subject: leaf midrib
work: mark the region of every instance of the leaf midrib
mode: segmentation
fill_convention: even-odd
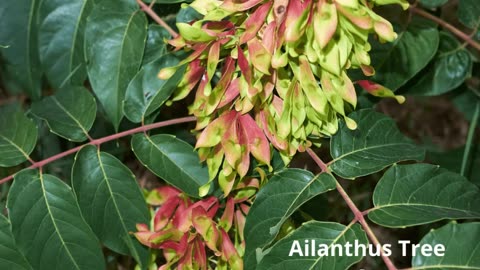
[[[98,148],[97,150],[97,157],[103,177],[105,183],[107,187],[114,206],[116,212],[119,217],[120,223],[125,233],[128,235],[128,230],[124,222],[115,197],[109,181],[109,178],[106,173],[101,156],[100,150]],[[139,258],[139,254],[137,253],[136,249],[132,248],[129,248],[134,255],[134,258]],[[133,244],[130,237],[126,237],[126,241],[130,242],[130,243],[133,248]]]
[[[122,64],[128,62],[123,60],[124,56],[124,46],[127,34],[129,31],[129,27],[130,27],[134,17],[138,14],[139,11],[134,11],[129,17],[129,19],[125,27],[125,28],[121,42],[120,51],[118,59],[117,71],[115,81],[116,86],[115,88],[117,91],[116,101],[115,101],[118,108],[117,107],[116,113],[119,113],[120,115],[114,117],[119,119],[115,119],[116,121],[120,121],[122,117],[123,113],[123,105],[122,107],[123,98],[118,99],[120,95],[118,95],[120,91],[120,72],[121,68],[123,65]],[[116,126],[120,123],[115,123]]]
[[[70,51],[69,68],[69,72],[73,72],[76,71],[78,66],[74,69],[73,70],[74,63],[73,65],[74,51],[76,41],[79,35],[78,30],[80,24],[84,14],[84,11],[88,1],[91,1],[89,0],[83,0],[83,2],[82,7],[80,11],[80,15],[78,17],[75,25],[74,34],[72,40],[72,45]],[[71,79],[72,76],[68,76],[65,80]],[[82,66],[83,63],[78,64]],[[66,81],[65,81],[61,84],[63,85]]]
[[[412,144],[411,143],[403,142],[401,143],[393,143],[378,145],[357,149],[342,155],[332,160],[330,163],[333,164],[338,161],[341,160],[350,155],[352,155],[359,152],[366,151],[379,148],[386,147],[396,146],[405,145],[412,146]]]
[[[26,159],[28,160],[30,157],[24,150],[12,141],[6,137],[4,135],[0,134],[0,137],[9,143],[16,148],[19,152],[23,154]]]
[[[79,120],[78,120],[60,103],[56,97],[52,97],[52,99],[56,105],[70,117],[80,128],[84,134],[87,139],[89,136],[88,132],[85,127],[81,124]]]
[[[55,230],[62,244],[62,246],[66,251],[68,256],[73,263],[77,269],[81,270],[80,269],[73,257],[73,256],[70,251],[67,247],[65,242],[59,230],[55,220],[53,217],[53,214],[50,208],[50,205],[47,198],[45,185],[44,184],[44,180],[43,175],[40,171],[39,175],[39,179],[41,184],[42,192],[46,204],[47,210],[47,211],[51,220]]]
[[[393,207],[400,206],[418,206],[425,207],[436,208],[452,210],[468,213],[470,213],[473,215],[480,215],[480,212],[476,212],[471,210],[462,210],[458,208],[453,208],[451,207],[434,205],[417,203],[393,203],[395,204],[380,205],[382,206],[375,207],[370,210],[372,211],[379,210],[383,210],[383,208]]]

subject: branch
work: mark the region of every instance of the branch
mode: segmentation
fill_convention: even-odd
[[[354,203],[350,198],[341,185],[337,182],[336,188],[351,210],[354,214],[355,217],[361,225],[367,234],[368,236],[375,246],[381,246],[380,242],[379,241],[374,233],[366,221],[364,217],[364,214],[358,209]],[[389,270],[397,270],[397,269],[389,257],[384,254],[383,249],[379,249],[381,250],[381,256],[384,262]]]
[[[361,225],[372,242],[375,246],[380,246],[380,242],[378,240],[376,236],[366,221],[364,217],[364,213],[360,211],[345,191],[341,185],[340,185],[337,180],[336,185],[337,190],[345,201],[348,206],[354,214],[355,218]],[[389,257],[384,254],[383,249],[381,249],[381,256],[384,262],[389,270],[397,270],[397,269]],[[319,167],[323,169],[326,165],[312,150],[308,149],[307,151],[311,157],[312,157]]]
[[[317,164],[320,168],[322,172],[329,172],[329,170],[327,164],[324,163],[323,160],[320,159],[312,149],[308,148],[307,147],[307,152],[310,156]]]
[[[451,32],[477,50],[480,51],[480,43],[479,43],[472,39],[472,37],[458,29],[452,25],[445,21],[415,6],[410,6],[410,10],[414,13],[430,20],[440,25]]]
[[[143,0],[137,0],[137,2],[140,6],[142,10],[146,13],[155,21],[160,25],[166,29],[174,39],[175,38],[178,36],[178,33],[175,31],[164,21],[151,9],[151,6],[147,6],[146,4],[141,1]]]
[[[184,117],[155,123],[139,127],[118,133],[105,137],[93,140],[89,142],[56,155],[38,162],[32,162],[32,165],[26,169],[32,169],[41,168],[46,165],[50,163],[80,151],[80,149],[87,145],[94,145],[98,146],[104,143],[118,139],[127,136],[138,133],[143,132],[162,127],[183,123],[192,122],[196,121],[196,117]],[[13,179],[14,174],[0,180],[0,185]]]

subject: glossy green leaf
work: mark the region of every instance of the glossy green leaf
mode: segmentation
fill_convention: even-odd
[[[68,1],[60,0],[41,0],[38,13],[39,19],[39,35],[38,33],[40,58],[43,68],[49,81],[54,88],[76,85],[82,86],[86,76],[86,65],[83,48],[86,19],[92,9],[94,0],[72,0]]]
[[[340,270],[349,269],[349,267],[358,262],[363,258],[362,253],[355,254],[352,247],[350,249],[351,256],[347,256],[346,249],[342,247],[342,256],[338,254],[338,248],[334,248],[334,245],[340,245],[344,247],[347,242],[352,244],[357,240],[359,244],[368,245],[368,241],[365,233],[359,224],[354,224],[348,227],[338,223],[311,221],[306,223],[289,235],[277,242],[263,258],[256,269],[257,270],[305,269],[320,270]],[[326,245],[330,256],[318,256],[319,245]],[[297,248],[295,241],[297,241],[302,249],[301,255]],[[309,254],[307,254],[304,247],[307,240],[309,244],[308,249]],[[314,244],[313,243],[315,254],[311,254],[313,240]],[[337,252],[336,256],[332,256],[333,252]]]
[[[480,223],[475,222],[473,223],[466,223],[462,224],[450,223],[436,230],[430,231],[418,244],[423,245],[427,244],[433,246],[442,244],[445,248],[444,256],[425,256],[420,253],[412,258],[412,270],[430,269],[434,270],[451,269],[475,269],[480,270]]]
[[[148,248],[140,244],[130,233],[136,231],[136,223],[149,223],[150,215],[144,197],[133,174],[123,163],[113,156],[104,152],[100,152],[96,146],[85,146],[76,156],[72,172],[72,185],[84,217],[87,222],[104,245],[118,253],[132,255],[141,266],[146,269],[149,259]]]
[[[342,120],[338,132],[332,137],[331,144],[331,156],[334,158],[330,166],[334,173],[342,177],[351,179],[362,176],[368,175],[381,170],[397,162],[407,160],[415,160],[420,161],[424,159],[425,151],[417,146],[413,141],[403,135],[397,128],[393,119],[369,109],[356,111],[348,116],[357,122],[358,128],[354,130],[350,130]]]
[[[156,110],[169,98],[184,75],[186,65],[184,65],[178,69],[174,75],[167,80],[162,80],[157,77],[158,72],[165,67],[171,67],[176,65],[179,63],[179,59],[172,54],[166,54],[160,58],[142,67],[129,84],[125,98],[124,109],[126,117],[133,122],[139,123]]]
[[[398,38],[392,43],[386,43],[372,42],[372,51],[370,52],[372,60],[372,66],[375,67],[376,72],[372,80],[383,85],[392,90],[396,90],[402,86],[416,74],[426,66],[435,55],[439,44],[439,33],[434,24],[424,21],[415,21],[411,22],[405,31],[398,33]]]
[[[95,100],[91,94],[83,87],[69,87],[58,92],[54,95],[37,102],[32,105],[32,113],[38,117],[46,121],[52,132],[69,140],[80,142],[85,140],[89,137],[88,132],[92,126],[95,119],[97,109]]]
[[[244,259],[246,269],[254,269],[258,258],[256,257],[257,249],[262,249],[271,243],[278,234],[283,224],[298,208],[309,200],[322,193],[336,188],[336,180],[329,174],[322,174],[315,176],[308,171],[297,169],[287,169],[274,175],[263,188],[259,191],[247,217],[244,233],[246,241],[246,247]]]
[[[167,51],[167,44],[164,39],[169,39],[171,38],[170,34],[166,31],[164,27],[154,24],[150,24],[148,28],[147,37],[143,59],[142,65],[149,63],[159,58],[164,55]]]
[[[430,96],[443,94],[456,88],[461,85],[468,76],[470,76],[472,68],[472,62],[470,54],[455,37],[445,32],[441,32],[439,49],[433,63],[426,67],[427,73],[420,78],[415,84],[408,89],[409,94]]]
[[[187,143],[172,136],[163,134],[152,136],[147,136],[143,134],[137,134],[132,139],[132,148],[135,154],[142,164],[155,174],[170,184],[178,188],[192,197],[199,198],[199,188],[207,183],[209,179],[208,171],[207,167],[200,163],[199,157],[192,146]]]
[[[480,26],[480,6],[478,2],[478,0],[459,0],[459,4],[457,12],[457,14],[459,21],[468,27],[474,29]]]
[[[106,112],[109,119],[117,130],[123,116],[123,103],[127,87],[130,81],[136,74],[142,61],[147,31],[147,20],[144,13],[138,9],[138,5],[135,1],[127,0],[120,0],[116,1],[104,0],[96,4],[90,16],[88,17],[86,31],[86,55],[88,63],[87,69],[89,77],[93,90]]]
[[[424,224],[446,219],[463,219],[480,218],[480,189],[460,175],[430,164],[413,164],[409,165],[394,165],[384,175],[376,186],[373,196],[374,209],[367,216],[374,222],[381,225],[391,227],[400,227]]]
[[[7,167],[18,165],[28,159],[36,144],[38,131],[33,121],[28,118],[21,112],[16,112],[16,113],[0,115],[0,166]]]
[[[434,8],[439,7],[443,5],[449,1],[447,0],[421,0],[419,1],[422,5],[423,6],[427,8]]]
[[[41,174],[35,170],[25,170],[15,175],[15,179],[9,193],[7,205],[12,226],[12,232],[16,241],[18,249],[23,253],[32,267],[36,270],[67,269],[86,270],[99,269],[105,269],[105,263],[99,242],[95,235],[82,217],[78,204],[69,186],[53,175]]]
[[[19,251],[17,247],[11,231],[11,225],[8,219],[4,216],[0,214],[0,269],[17,270],[30,270],[32,269],[23,254]]]
[[[41,94],[41,77],[42,73],[39,62],[39,57],[37,47],[37,28],[36,24],[37,16],[37,12],[39,0],[18,0],[16,1],[2,1],[0,5],[0,44],[6,48],[0,49],[0,53],[2,58],[2,64],[7,77],[20,85],[24,92],[34,99],[38,99]]]

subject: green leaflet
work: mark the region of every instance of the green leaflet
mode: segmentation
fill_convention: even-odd
[[[138,123],[142,122],[147,117],[160,108],[173,92],[182,78],[184,74],[186,66],[184,65],[179,68],[172,77],[166,80],[162,80],[157,77],[158,73],[162,68],[176,66],[180,60],[172,54],[166,54],[152,62],[144,65],[132,80],[128,86],[125,98],[124,109],[126,117],[133,122]]]
[[[87,270],[96,269],[105,269],[105,264],[99,241],[95,236],[82,217],[78,204],[70,188],[59,179],[51,175],[41,174],[35,170],[24,170],[15,175],[15,179],[9,193],[7,204],[12,226],[12,232],[17,244],[18,249],[24,254],[33,269],[38,270],[65,269]]]
[[[324,193],[330,190],[335,189],[336,185],[335,179],[329,174],[322,174],[315,176],[308,171],[297,169],[286,169],[274,175],[262,189],[258,193],[254,203],[249,211],[244,231],[246,244],[244,260],[246,269],[254,269],[258,258],[256,258],[257,249],[262,249],[270,244],[275,238],[279,232],[283,224],[298,208],[309,200],[320,194]]]
[[[176,138],[173,136],[164,134],[152,136],[147,136],[143,134],[137,134],[132,139],[132,148],[135,154],[142,164],[158,176],[170,184],[178,188],[189,195],[195,198],[199,198],[199,189],[208,182],[209,178],[207,167],[201,164],[198,155],[194,150],[194,148],[185,142]]]
[[[427,21],[419,20],[414,20],[405,31],[398,33],[398,38],[392,43],[381,44],[377,42],[372,42],[373,48],[371,52],[372,64],[376,72],[372,79],[374,81],[394,91],[399,88],[412,78],[429,63],[431,59],[435,56],[439,42],[439,33],[434,24]]]
[[[480,269],[480,240],[480,223],[475,222],[473,223],[466,223],[462,224],[450,223],[436,230],[430,231],[420,242],[421,245],[428,244],[434,246],[440,244],[445,245],[445,254],[443,257],[433,256],[426,257],[421,254],[418,254],[412,258],[412,270],[431,269],[439,270],[442,269]]]
[[[82,86],[86,76],[86,64],[83,50],[86,19],[92,9],[94,0],[73,0],[69,1],[57,0],[41,0],[38,13],[39,31],[38,35],[40,59],[44,70],[48,79],[53,87],[58,89],[64,86],[71,86],[75,85]]]
[[[145,46],[145,50],[143,58],[142,66],[155,60],[167,53],[167,44],[164,39],[170,39],[171,37],[169,33],[162,26],[154,24],[150,24],[148,27],[147,37]]]
[[[457,39],[447,32],[440,32],[440,45],[436,56],[430,65],[426,67],[426,74],[422,74],[422,75],[408,91],[409,94],[430,96],[443,94],[456,88],[462,84],[466,78],[471,75],[472,67],[472,60],[470,54],[461,44]]]
[[[28,159],[36,144],[38,131],[33,121],[26,117],[22,112],[17,112],[13,113],[7,113],[0,115],[0,154],[0,166],[5,167],[9,167],[17,165],[27,160]]]
[[[17,247],[11,231],[11,225],[8,219],[4,216],[0,214],[0,262],[0,269],[17,270],[31,270],[31,268],[23,254],[19,251]]]
[[[109,119],[117,130],[123,116],[123,103],[127,87],[130,81],[136,74],[142,61],[147,31],[147,20],[144,13],[138,9],[138,5],[135,1],[127,0],[120,0],[116,1],[104,0],[97,3],[87,21],[85,47],[86,56],[88,64],[87,71],[93,90],[106,112]]]
[[[373,197],[374,209],[368,213],[368,217],[374,222],[381,225],[389,227],[400,227],[411,226],[434,222],[444,219],[465,219],[480,218],[480,192],[479,188],[460,175],[440,168],[438,166],[427,164],[413,164],[411,165],[396,165],[388,170],[376,186]]]
[[[88,132],[92,126],[95,119],[97,108],[95,100],[91,94],[84,87],[70,87],[66,89],[63,89],[53,96],[47,97],[40,101],[33,104],[32,107],[32,113],[45,120],[53,132],[67,139],[80,142],[86,140],[88,137]]]
[[[0,49],[0,53],[4,61],[5,76],[20,86],[24,92],[34,99],[38,99],[41,94],[41,78],[42,72],[40,68],[38,51],[37,50],[37,31],[36,27],[38,0],[20,0],[16,1],[2,1],[0,8],[0,43],[7,48]]]
[[[423,160],[425,151],[415,145],[413,141],[403,135],[397,128],[393,119],[369,109],[363,109],[352,113],[348,116],[356,121],[358,125],[357,130],[351,130],[346,126],[343,120],[339,126],[339,130],[332,138],[330,144],[331,148],[330,151],[333,158],[330,167],[334,173],[344,178],[353,179],[357,177],[368,175],[378,171],[397,162],[405,160],[415,160],[419,161]]]
[[[457,12],[457,14],[459,21],[463,23],[466,26],[473,29],[479,26],[480,24],[480,7],[477,0],[460,0]]]
[[[87,222],[102,242],[109,248],[119,253],[132,255],[144,270],[148,266],[149,258],[148,248],[140,244],[130,233],[136,231],[136,223],[149,223],[150,215],[144,197],[133,174],[123,163],[113,156],[107,153],[101,152],[94,146],[85,146],[76,156],[72,171],[72,185],[82,212]]]
[[[350,266],[360,261],[364,257],[360,254],[352,256],[348,256],[344,253],[340,256],[316,256],[319,254],[307,254],[302,252],[303,257],[297,252],[289,256],[295,241],[297,241],[304,251],[305,240],[310,242],[315,239],[315,246],[314,250],[318,250],[318,245],[323,244],[329,246],[329,252],[331,253],[335,244],[344,246],[348,242],[352,244],[357,240],[359,244],[368,245],[367,236],[358,223],[348,227],[338,223],[311,221],[305,223],[293,232],[273,245],[270,251],[263,258],[256,270],[299,269],[332,270],[340,270],[349,269]]]

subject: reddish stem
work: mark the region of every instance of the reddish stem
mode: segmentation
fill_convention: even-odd
[[[472,39],[472,37],[458,29],[452,25],[445,21],[419,8],[411,5],[410,10],[414,13],[430,20],[440,25],[444,28],[448,30],[463,40],[475,49],[480,51],[480,43],[477,42]]]
[[[320,168],[322,172],[329,172],[329,170],[327,164],[324,163],[312,149],[308,148],[307,147],[307,152],[310,156],[317,164]]]
[[[340,184],[337,182],[336,188],[351,210],[354,214],[355,217],[364,229],[368,236],[375,246],[382,246],[374,233],[366,221],[363,213],[359,210]],[[384,254],[383,249],[379,249],[381,250],[381,256],[384,262],[389,270],[397,270],[397,269],[389,257]]]
[[[381,246],[376,236],[366,221],[364,217],[364,213],[360,211],[340,184],[337,181],[336,186],[337,190],[345,201],[348,206],[355,216],[354,221],[356,220],[359,222],[374,245]],[[398,270],[395,266],[388,256],[387,257],[381,248],[381,256],[384,262],[389,270]],[[312,150],[308,149],[307,151],[317,164],[323,171],[326,165]]]
[[[140,0],[137,0],[137,2],[140,6],[142,10],[146,13],[155,21],[160,25],[166,29],[174,39],[175,38],[178,36],[178,33],[175,31],[152,10],[151,8],[152,7],[147,5]]]
[[[105,137],[93,140],[88,143],[82,145],[58,154],[56,155],[38,162],[33,162],[32,160],[32,165],[27,168],[32,169],[41,168],[46,165],[62,158],[68,156],[77,152],[86,145],[96,145],[98,146],[104,143],[111,141],[130,135],[154,129],[171,125],[196,121],[196,117],[183,117],[155,123],[139,127],[118,133]],[[0,184],[7,182],[14,178],[14,174],[0,180]]]

